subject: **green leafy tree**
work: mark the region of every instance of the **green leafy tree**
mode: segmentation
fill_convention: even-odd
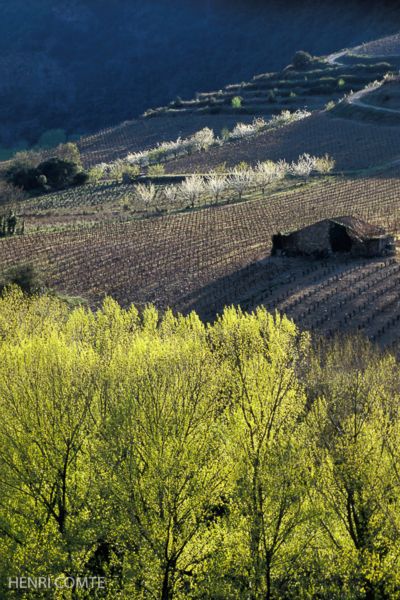
[[[275,571],[282,571],[282,566],[291,559],[290,553],[286,554],[287,547],[305,518],[305,492],[304,479],[307,471],[302,452],[304,433],[298,422],[305,415],[305,396],[298,383],[295,368],[308,347],[308,336],[300,336],[294,324],[286,319],[269,315],[263,310],[258,310],[256,314],[245,316],[233,309],[226,312],[216,326],[212,336],[228,370],[226,379],[231,387],[229,393],[232,403],[230,419],[229,453],[235,469],[234,476],[237,500],[240,504],[243,517],[242,528],[247,544],[248,579],[249,583],[248,596],[255,600],[273,597],[277,581]]]
[[[92,430],[95,426],[97,387],[96,366],[97,360],[94,351],[85,344],[70,346],[64,335],[53,330],[45,337],[40,333],[21,338],[17,344],[3,344],[0,349],[2,369],[0,376],[0,413],[9,417],[0,421],[0,486],[1,490],[0,517],[2,537],[2,549],[12,553],[12,573],[19,574],[28,571],[30,575],[44,575],[76,574],[84,571],[100,526],[100,511],[96,512],[96,500],[91,496],[93,470],[90,464],[96,459],[92,454]],[[13,372],[12,381],[6,374]]]
[[[339,578],[349,598],[365,598],[369,600],[395,597],[400,585],[399,542],[400,520],[399,483],[400,455],[399,451],[400,435],[398,415],[399,381],[398,367],[393,357],[378,357],[369,347],[351,340],[339,347],[335,346],[325,354],[315,373],[317,392],[322,397],[315,402],[311,415],[314,421],[315,442],[312,446],[315,466],[318,472],[316,489],[320,497],[319,519],[330,545],[330,556],[325,565],[324,579],[327,592],[330,584]]]
[[[190,581],[199,566],[214,550],[212,535],[216,508],[220,504],[226,480],[223,456],[220,452],[222,431],[219,415],[217,367],[205,343],[204,328],[197,319],[184,322],[168,313],[161,325],[160,336],[156,335],[153,325],[157,315],[151,312],[145,315],[146,325],[140,340],[133,340],[128,347],[121,347],[114,357],[111,369],[117,362],[120,375],[107,401],[113,410],[104,433],[103,463],[120,518],[124,525],[124,538],[132,561],[127,568],[134,581],[134,589],[146,590],[151,596],[168,600],[189,590],[191,585]]]

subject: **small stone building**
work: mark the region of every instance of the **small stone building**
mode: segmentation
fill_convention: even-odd
[[[319,258],[327,257],[336,253],[367,257],[386,256],[395,254],[395,242],[393,236],[387,234],[383,228],[375,226],[353,216],[344,216],[323,220],[299,230],[287,233],[278,233],[272,237],[272,255],[301,256],[311,256]]]

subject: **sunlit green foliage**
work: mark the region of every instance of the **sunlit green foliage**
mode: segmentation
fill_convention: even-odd
[[[2,597],[22,597],[6,587],[9,576],[105,576],[106,591],[65,590],[56,598],[211,599],[362,599],[399,598],[400,458],[399,371],[397,361],[358,341],[313,350],[308,334],[300,334],[292,321],[261,309],[250,315],[230,307],[213,325],[204,325],[194,313],[186,318],[167,312],[162,316],[153,308],[123,310],[109,298],[96,313],[82,307],[71,310],[64,302],[45,296],[29,298],[15,287],[0,298],[0,576]],[[36,590],[34,597],[51,597]]]
[[[238,109],[242,107],[242,99],[240,96],[236,96],[232,98],[231,103],[231,104],[234,109]]]

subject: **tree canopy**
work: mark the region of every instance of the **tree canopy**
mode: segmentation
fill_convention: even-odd
[[[167,312],[161,316],[151,305],[140,313],[134,306],[125,311],[109,298],[96,313],[84,307],[71,309],[62,301],[45,295],[28,297],[18,288],[9,288],[0,299],[0,576],[2,597],[20,597],[20,591],[8,589],[8,578],[23,575],[32,577],[103,576],[107,586],[94,594],[77,588],[63,590],[63,598],[251,599],[361,599],[400,598],[399,532],[400,522],[400,462],[399,367],[395,358],[380,353],[360,339],[319,348],[286,317],[260,309],[250,315],[228,307],[212,326],[203,324],[195,313],[185,317]]]

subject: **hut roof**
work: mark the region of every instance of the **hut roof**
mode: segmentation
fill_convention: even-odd
[[[323,223],[333,223],[341,225],[346,228],[348,234],[355,239],[363,241],[373,238],[387,237],[387,233],[383,228],[366,222],[354,216],[341,216],[337,217],[324,219],[299,229],[290,231],[283,233],[284,236],[289,236],[298,231],[302,231],[306,232],[311,231],[314,227]]]
[[[328,221],[342,225],[346,227],[347,233],[353,237],[353,236],[362,241],[373,238],[386,237],[387,233],[383,228],[366,222],[354,216],[342,216],[337,218],[328,219]]]

